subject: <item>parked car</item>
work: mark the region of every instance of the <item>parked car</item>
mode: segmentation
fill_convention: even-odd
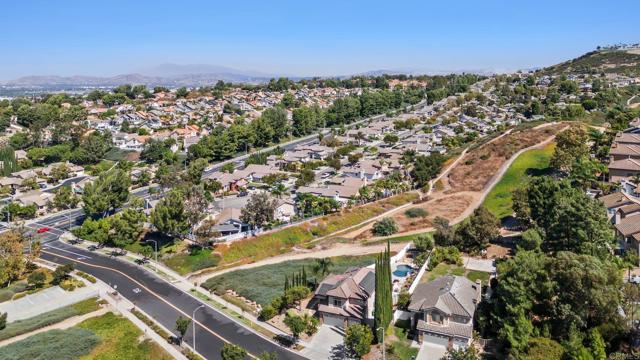
[[[118,249],[111,251],[110,255],[113,256],[123,256],[127,254],[127,251],[122,249]]]
[[[640,275],[632,275],[629,281],[631,283],[637,284],[640,284]]]
[[[87,249],[90,251],[95,251],[99,248],[95,245],[90,245]]]
[[[149,258],[145,257],[144,258],[138,259],[135,260],[135,262],[139,265],[143,265],[149,262]]]

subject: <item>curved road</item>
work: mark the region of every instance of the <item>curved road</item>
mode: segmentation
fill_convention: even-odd
[[[118,293],[167,328],[174,329],[176,320],[179,316],[191,318],[193,310],[204,304],[205,306],[196,313],[196,339],[197,351],[208,359],[219,359],[221,349],[225,342],[230,342],[243,347],[253,356],[257,356],[264,352],[276,352],[279,359],[303,359],[305,358],[248,329],[244,326],[194,297],[182,291],[148,271],[130,263],[67,245],[59,241],[53,241],[43,246],[41,258],[48,261],[59,264],[73,263],[77,269],[92,275],[117,289]],[[184,339],[188,344],[192,345],[192,322]]]

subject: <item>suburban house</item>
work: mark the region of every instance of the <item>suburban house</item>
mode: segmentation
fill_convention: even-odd
[[[463,348],[471,345],[473,334],[473,320],[475,311],[481,295],[481,284],[473,282],[462,276],[447,275],[417,286],[410,299],[408,310],[412,313],[410,326],[418,332],[418,342],[425,342],[452,348]]]
[[[35,205],[40,215],[44,214],[46,211],[47,204],[52,200],[55,195],[52,193],[47,192],[43,192],[39,190],[34,190],[15,198],[15,201],[19,203],[20,205],[25,206]]]
[[[609,172],[609,178],[610,182],[617,183],[639,174],[640,174],[640,159],[628,158],[623,159],[611,161],[608,166]]]
[[[607,211],[608,218],[615,222],[615,216],[618,209],[625,206],[635,203],[629,198],[629,196],[622,192],[616,192],[598,198],[603,204]]]
[[[321,322],[326,325],[338,327],[346,327],[353,324],[369,323],[372,315],[375,285],[375,274],[374,269],[363,267],[361,268],[353,268],[342,274],[331,274],[320,283],[315,291],[312,303],[316,305],[317,313]]]
[[[295,216],[296,212],[295,202],[290,198],[284,198],[282,199],[278,199],[274,214],[274,219],[284,222],[290,222],[293,217]]]
[[[232,235],[240,236],[246,233],[250,230],[250,225],[245,223],[240,219],[241,215],[241,208],[224,208],[216,218],[216,225],[214,229],[219,232],[221,237],[226,237]]]

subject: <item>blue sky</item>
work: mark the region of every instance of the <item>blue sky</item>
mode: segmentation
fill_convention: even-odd
[[[0,81],[27,75],[95,75],[104,76],[135,72],[163,63],[220,65],[246,70],[295,75],[339,75],[380,69],[443,70],[509,70],[548,65],[579,55],[600,45],[621,42],[640,42],[640,28],[637,16],[640,12],[640,0],[601,1],[547,0],[528,1],[512,0],[403,1],[296,0],[176,1],[129,1],[23,0],[1,2],[2,30],[0,34]]]

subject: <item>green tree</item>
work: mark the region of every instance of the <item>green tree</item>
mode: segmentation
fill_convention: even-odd
[[[315,262],[313,268],[314,273],[321,276],[323,278],[328,274],[330,273],[331,269],[333,266],[333,261],[329,258],[319,258],[315,260]]]
[[[185,210],[185,201],[182,192],[174,189],[156,205],[151,215],[151,222],[159,232],[163,233],[169,236],[177,237],[181,237],[187,234],[189,230],[188,215]]]
[[[589,139],[587,133],[583,127],[579,125],[575,125],[556,135],[556,146],[550,164],[553,168],[562,171],[571,171],[573,165],[577,160],[589,156],[589,148],[587,144]]]
[[[522,359],[527,360],[563,360],[565,351],[561,344],[555,341],[548,338],[541,337],[537,337],[533,338],[529,341],[528,347],[526,354],[522,355]]]
[[[307,327],[307,323],[304,318],[300,316],[287,314],[284,320],[284,323],[289,329],[292,333],[294,339],[298,339],[300,334],[304,332]]]
[[[259,192],[252,194],[246,206],[242,208],[240,219],[244,222],[251,225],[255,229],[260,228],[274,220],[275,210],[278,202],[270,196],[268,192]]]
[[[437,177],[445,160],[445,157],[438,153],[436,153],[428,156],[420,155],[415,158],[413,168],[410,173],[410,175],[415,185],[419,187],[423,187],[427,185],[429,181]]]
[[[180,340],[182,343],[182,340],[187,331],[189,326],[191,323],[191,319],[180,316],[176,319],[175,325],[175,329],[180,335]]]
[[[499,233],[500,223],[498,219],[489,211],[484,207],[482,206],[477,208],[469,219],[461,224],[456,231],[456,243],[465,251],[478,251],[487,247],[490,241],[498,237]]]
[[[189,92],[186,87],[181,87],[176,90],[176,97],[180,98],[184,98],[188,96]]]
[[[74,265],[70,263],[71,264],[60,265],[53,271],[51,284],[56,285],[58,285],[65,280],[69,278],[70,273],[74,270]]]
[[[375,287],[374,310],[374,328],[382,330],[376,330],[376,337],[380,340],[381,333],[387,329],[392,319],[392,285],[391,278],[390,255],[390,245],[388,240],[387,242],[387,247],[383,253],[379,254],[375,264]]]
[[[121,207],[129,199],[129,189],[131,182],[129,173],[116,168],[102,174],[94,181],[85,186],[83,196],[84,210],[88,217],[97,217],[104,216],[113,211]]]
[[[139,209],[128,208],[111,217],[111,228],[113,231],[109,233],[109,241],[119,248],[133,243],[140,239],[144,229],[143,227],[147,217],[144,212]]]
[[[223,345],[221,352],[221,356],[222,360],[244,360],[247,354],[246,350],[237,345],[229,343]]]
[[[80,198],[74,193],[70,186],[61,186],[55,191],[55,195],[51,205],[55,208],[59,210],[63,210],[76,208],[79,202],[80,202]]]
[[[368,326],[360,324],[355,324],[347,327],[345,331],[344,344],[345,348],[354,356],[361,358],[370,352],[370,348],[374,338],[371,330]]]
[[[379,236],[388,236],[393,234],[397,232],[398,228],[396,223],[394,219],[390,217],[386,217],[374,223],[372,230],[374,235]]]
[[[208,165],[208,160],[200,158],[195,160],[190,163],[188,167],[186,176],[188,181],[192,182],[194,184],[198,184],[201,182],[203,173],[205,169]]]

